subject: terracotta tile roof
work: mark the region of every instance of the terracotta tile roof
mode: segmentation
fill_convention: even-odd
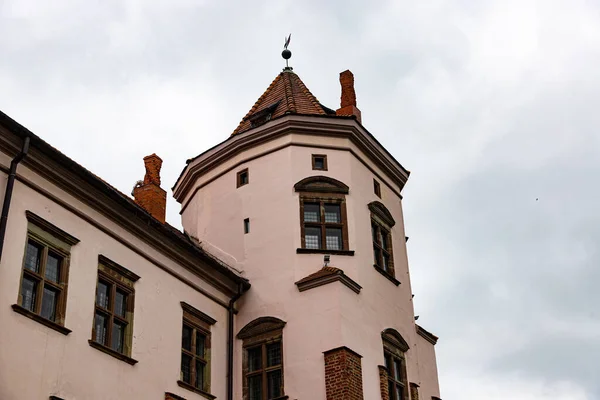
[[[362,288],[359,284],[346,275],[344,273],[340,268],[326,266],[318,271],[303,278],[295,283],[300,292],[338,281],[356,293],[359,294]]]
[[[307,276],[296,282],[296,284],[299,284],[316,279],[333,275],[342,274],[343,274],[343,270],[339,269],[340,268],[326,266],[314,273]]]
[[[252,120],[261,118],[264,121],[276,118],[288,114],[321,115],[336,114],[333,110],[323,106],[308,89],[297,75],[290,70],[286,69],[277,76],[245,116],[234,131],[233,135],[249,130],[253,127]]]

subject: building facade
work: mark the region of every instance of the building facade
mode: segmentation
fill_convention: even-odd
[[[439,393],[434,346],[438,338],[415,323],[406,249],[401,193],[409,174],[362,125],[350,71],[340,74],[342,92],[340,108],[336,111],[321,105],[291,68],[285,67],[250,110],[228,140],[189,160],[172,190],[181,207],[183,233],[165,222],[166,191],[160,186],[161,159],[154,154],[145,158],[145,180],[137,182],[130,199],[0,112],[0,165],[4,203],[0,231],[0,399],[308,399],[438,399]]]

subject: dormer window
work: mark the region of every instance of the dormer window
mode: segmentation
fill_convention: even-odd
[[[315,170],[322,170],[326,171],[328,169],[327,166],[327,156],[325,155],[319,155],[313,154],[312,157],[312,169]]]
[[[253,128],[262,125],[271,120],[273,114],[280,102],[279,101],[253,114],[246,118],[250,123],[250,126]]]

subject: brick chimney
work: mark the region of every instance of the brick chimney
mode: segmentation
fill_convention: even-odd
[[[361,122],[361,114],[360,110],[356,106],[356,94],[354,88],[354,77],[351,71],[347,70],[340,73],[341,95],[341,101],[340,108],[336,111],[336,115],[345,116],[355,116],[359,123]]]
[[[162,164],[162,159],[155,154],[144,157],[146,173],[143,182],[139,181],[134,188],[132,193],[136,203],[142,207],[160,222],[165,223],[166,205],[166,191],[161,188],[160,172]]]

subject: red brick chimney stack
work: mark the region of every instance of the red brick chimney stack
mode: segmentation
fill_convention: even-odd
[[[156,219],[163,223],[165,222],[166,208],[166,191],[160,187],[161,181],[160,176],[160,172],[162,164],[162,159],[155,154],[144,157],[146,173],[143,182],[139,181],[134,188],[133,195],[136,203],[146,210]]]
[[[361,114],[360,110],[356,106],[356,94],[354,88],[354,77],[351,71],[347,70],[340,73],[341,95],[341,101],[340,108],[336,111],[336,115],[345,116],[355,116],[359,123],[361,122]]]

